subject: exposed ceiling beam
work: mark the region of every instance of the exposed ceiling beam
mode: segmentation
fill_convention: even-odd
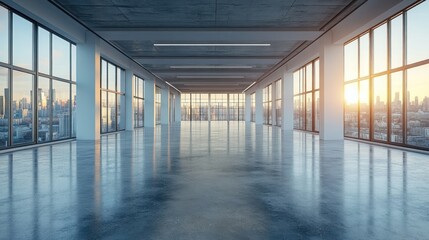
[[[188,30],[184,31],[178,30],[125,30],[117,29],[119,30],[100,31],[96,31],[105,38],[112,41],[124,41],[128,40],[133,41],[156,41],[160,43],[165,42],[175,42],[188,41],[192,40],[194,42],[207,42],[212,43],[226,41],[230,42],[239,41],[246,41],[250,43],[257,41],[311,41],[315,39],[323,33],[322,31],[288,30],[290,31],[270,31],[252,30],[230,31],[195,30]]]

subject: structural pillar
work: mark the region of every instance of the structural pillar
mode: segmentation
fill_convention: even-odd
[[[175,122],[181,122],[181,96],[182,95],[178,94],[176,96],[175,105],[176,103],[175,110]]]
[[[245,95],[245,121],[247,122],[251,122],[251,95],[247,93]]]
[[[343,123],[343,90],[344,86],[343,79],[343,45],[329,43],[329,39],[321,52],[320,71],[320,128],[320,139],[327,140],[344,140]],[[331,38],[328,34],[325,38]]]
[[[144,94],[145,98],[144,105],[144,121],[145,127],[154,128],[155,126],[155,103],[154,99],[155,95],[155,83],[153,79],[145,79],[145,83]]]
[[[166,87],[161,89],[161,124],[166,125],[170,124],[169,123],[169,116],[170,102],[170,98],[169,100],[170,94],[169,87]]]
[[[76,132],[78,140],[100,140],[100,72],[101,62],[99,42],[99,38],[92,33],[87,31],[85,35],[85,42],[83,43],[77,44],[77,56],[76,54],[77,62],[76,68],[77,76],[77,94],[76,99],[77,103],[76,116]]]
[[[126,113],[125,117],[126,125],[126,131],[130,131],[134,130],[134,90],[135,89],[133,76],[134,76],[133,72],[130,70],[126,70],[125,73],[125,109]]]
[[[282,99],[282,130],[293,130],[294,124],[294,108],[293,79],[293,73],[291,72],[285,72],[283,75],[282,87],[283,86],[282,92],[283,90]]]

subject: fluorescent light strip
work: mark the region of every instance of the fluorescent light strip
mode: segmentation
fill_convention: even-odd
[[[217,47],[215,46],[224,47],[268,47],[272,45],[269,43],[254,43],[256,44],[248,43],[180,43],[182,44],[174,43],[154,43],[156,44],[152,44],[156,47]]]
[[[240,79],[244,78],[244,76],[177,76],[178,79]]]
[[[197,65],[193,66],[193,65],[188,66],[184,65],[180,65],[182,66],[170,66],[170,68],[175,69],[249,69],[254,67],[252,66],[229,66],[211,65]]]
[[[254,82],[241,92],[244,93],[246,92],[244,91],[246,91],[252,87],[252,86],[256,84],[256,81]]]

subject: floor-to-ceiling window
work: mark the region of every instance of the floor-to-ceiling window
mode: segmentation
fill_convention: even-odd
[[[294,128],[302,130],[317,132],[319,128],[319,60],[315,59],[298,70],[294,72],[293,76],[294,92]]]
[[[155,92],[155,102],[154,100],[155,104],[155,123],[159,125],[160,123],[161,125],[161,88],[157,86],[156,85]]]
[[[255,122],[256,114],[256,104],[255,93],[253,93],[250,95],[251,109],[251,122]]]
[[[276,121],[276,125],[278,126],[282,126],[282,80],[280,79],[275,82],[275,90],[276,88],[275,95],[275,105]]]
[[[144,81],[141,77],[134,76],[134,126],[135,128],[139,128],[144,126]]]
[[[125,92],[124,94],[125,87],[124,70],[110,62],[106,61],[105,59],[101,59],[101,133],[105,133],[119,131],[125,129],[125,119],[121,119],[125,117]]]
[[[263,105],[264,115],[263,113],[264,119],[264,124],[272,125],[272,84],[271,84],[269,85],[263,89]]]
[[[76,48],[74,44],[48,29],[40,26],[35,22],[9,9],[0,5],[0,148],[6,148],[10,147],[58,140],[70,138],[75,136],[75,124],[76,97],[75,77]]]
[[[229,94],[229,120],[232,121],[240,121],[244,120],[244,100],[245,102],[244,95],[242,94]]]
[[[205,121],[209,120],[209,113],[210,115],[210,121],[244,121],[244,107],[245,103],[244,94],[236,94],[192,93],[183,93],[181,96],[181,101],[182,121]]]
[[[429,37],[425,23],[429,21],[429,1],[424,1],[416,5],[406,9],[386,20],[345,44],[344,49],[344,79],[345,83],[344,90],[345,109],[344,118],[344,135],[350,137],[428,149],[429,145],[429,90],[427,86],[429,82],[429,45],[425,42]]]
[[[182,93],[181,96],[181,120],[184,121],[190,121],[191,119],[191,94],[187,93]]]

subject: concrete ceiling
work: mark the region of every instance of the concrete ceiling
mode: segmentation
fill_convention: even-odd
[[[154,73],[182,91],[240,92],[267,72],[284,58],[304,47],[320,36],[323,32],[360,5],[364,0],[166,0],[55,0],[52,1],[71,14]],[[269,43],[271,46],[245,47],[241,46],[223,47],[167,47],[153,46],[157,43]]]

